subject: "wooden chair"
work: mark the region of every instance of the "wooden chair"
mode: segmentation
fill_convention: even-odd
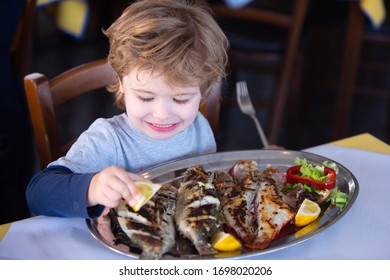
[[[15,68],[17,73],[21,79],[29,72],[32,67],[32,56],[33,32],[35,20],[36,10],[36,0],[24,0],[24,6],[23,11],[17,26],[10,51],[10,58]]]
[[[287,98],[292,86],[292,80],[295,72],[297,80],[299,71],[297,65],[302,29],[308,5],[308,0],[294,0],[286,9],[281,10],[273,8],[265,7],[261,4],[268,1],[252,1],[249,5],[239,8],[234,8],[230,7],[222,1],[209,1],[209,2],[221,27],[225,32],[230,41],[231,47],[229,54],[232,67],[233,73],[239,70],[254,70],[258,72],[267,73],[273,72],[276,78],[273,95],[270,101],[260,102],[254,98],[254,105],[258,108],[265,109],[269,114],[266,132],[271,143],[277,143],[283,118],[283,114]],[[273,1],[275,3],[284,5],[290,1]],[[222,98],[229,103],[229,98]],[[235,98],[230,98],[235,105]],[[255,97],[252,91],[252,98]],[[248,83],[249,88],[252,86]]]
[[[305,114],[313,114],[306,109],[314,107],[326,97],[326,109],[320,112],[327,112],[326,117],[316,120],[326,124],[326,132],[320,142],[329,142],[364,132],[372,133],[386,142],[390,142],[390,19],[388,15],[380,28],[375,28],[366,16],[360,5],[360,1],[318,1],[313,6],[313,12],[309,23],[312,28],[307,53],[307,66],[303,90],[298,97],[301,101],[296,108],[296,112],[302,112],[295,123],[299,124],[303,119]],[[390,5],[385,4],[386,15],[390,14]]]
[[[352,113],[354,97],[357,94],[382,99],[388,102],[387,125],[386,137],[390,140],[390,115],[389,111],[390,105],[390,94],[389,77],[390,71],[389,56],[383,55],[381,61],[370,60],[369,58],[363,58],[362,53],[363,45],[366,44],[378,49],[383,49],[388,55],[390,48],[390,37],[389,33],[390,25],[390,21],[386,20],[381,28],[376,30],[365,20],[359,1],[353,1],[349,4],[345,38],[341,62],[341,68],[338,85],[336,98],[334,106],[334,116],[332,130],[332,140],[343,138],[349,135],[351,113]],[[359,70],[363,75],[358,79]],[[389,6],[387,6],[387,13],[389,13]]]
[[[33,128],[40,166],[43,169],[51,162],[64,155],[75,141],[77,139],[72,139],[69,141],[64,141],[60,134],[59,122],[56,112],[56,108],[67,101],[97,89],[103,88],[111,82],[113,77],[113,70],[110,64],[107,63],[106,59],[99,59],[73,68],[55,77],[49,81],[45,74],[35,73],[27,75],[24,80],[25,90]],[[206,104],[202,106],[201,111],[209,121],[214,133],[217,133],[219,119],[220,101],[220,84],[218,83],[214,88]]]

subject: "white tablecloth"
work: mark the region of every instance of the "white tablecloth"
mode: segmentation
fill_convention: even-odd
[[[390,244],[389,240],[390,222],[388,215],[390,211],[390,155],[328,144],[305,150],[333,159],[343,165],[355,175],[360,187],[359,195],[352,208],[335,224],[306,241],[284,249],[255,257],[257,259],[316,259],[375,259],[390,259]],[[14,222],[0,242],[0,259],[89,259],[93,260],[104,259],[128,259],[128,257],[112,251],[104,246],[90,234],[84,219],[78,218],[59,218],[39,216],[30,219]]]

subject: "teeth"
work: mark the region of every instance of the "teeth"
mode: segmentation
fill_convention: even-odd
[[[153,126],[161,128],[167,128],[173,126],[173,124],[164,125],[158,124],[153,124]]]

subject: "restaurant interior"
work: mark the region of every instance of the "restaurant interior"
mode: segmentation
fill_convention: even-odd
[[[355,26],[349,29],[352,1],[327,1],[309,1],[299,38],[297,60],[292,69],[283,111],[276,136],[272,138],[272,144],[293,150],[300,150],[326,143],[346,137],[368,132],[386,143],[390,143],[390,23],[389,17],[377,28],[362,11],[361,37],[356,52],[357,61],[345,60],[351,51],[347,48],[349,35],[347,31],[357,30]],[[50,7],[36,8],[31,29],[31,44],[24,74],[35,72],[44,73],[47,77],[51,78],[68,69],[93,60],[106,57],[108,52],[108,40],[102,33],[131,1],[119,0],[113,1],[95,0],[89,1],[89,13],[83,33],[78,37],[69,34],[60,29],[55,22]],[[251,97],[255,104],[271,99],[274,94],[278,77],[275,71],[260,72],[255,68],[242,68],[232,65],[229,74],[223,82],[219,129],[217,136],[218,151],[258,149],[263,147],[254,123],[250,117],[242,113],[235,99],[235,80],[243,80],[247,82]],[[28,111],[24,96],[18,96],[18,110],[24,119],[23,125],[15,124],[21,131],[12,131],[11,135],[17,136],[18,141],[1,148],[1,185],[20,185],[19,199],[24,200],[23,189],[31,177],[39,168]],[[88,127],[91,122],[98,117],[108,117],[120,112],[113,104],[113,97],[105,92],[96,92],[94,96],[82,98],[71,102],[59,110],[59,118],[64,122],[61,132],[66,135],[77,135]],[[256,108],[256,113],[268,136],[270,128],[270,112],[261,107]],[[346,92],[351,92],[351,106],[340,113],[340,95]],[[1,223],[26,217],[26,211],[8,217],[0,218]],[[262,4],[272,4],[279,8],[281,3],[294,1],[262,0]],[[0,216],[12,206],[0,202]],[[352,64],[355,75],[348,76],[347,64]],[[253,26],[240,26],[243,33],[249,30],[253,30]],[[351,79],[352,83],[348,85],[343,84],[344,79]],[[384,1],[387,9],[387,15],[390,6],[388,1]],[[8,192],[1,199],[12,196]],[[8,141],[2,141],[1,145],[6,145]],[[263,28],[264,32],[270,32],[267,28]],[[339,123],[346,124],[340,127]]]

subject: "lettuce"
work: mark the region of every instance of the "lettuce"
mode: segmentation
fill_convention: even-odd
[[[301,165],[300,171],[302,175],[302,177],[306,177],[310,178],[323,182],[326,178],[327,177],[324,173],[324,167],[325,166],[308,164],[306,160],[307,159],[301,159],[297,157],[296,156],[295,161],[296,165]]]

